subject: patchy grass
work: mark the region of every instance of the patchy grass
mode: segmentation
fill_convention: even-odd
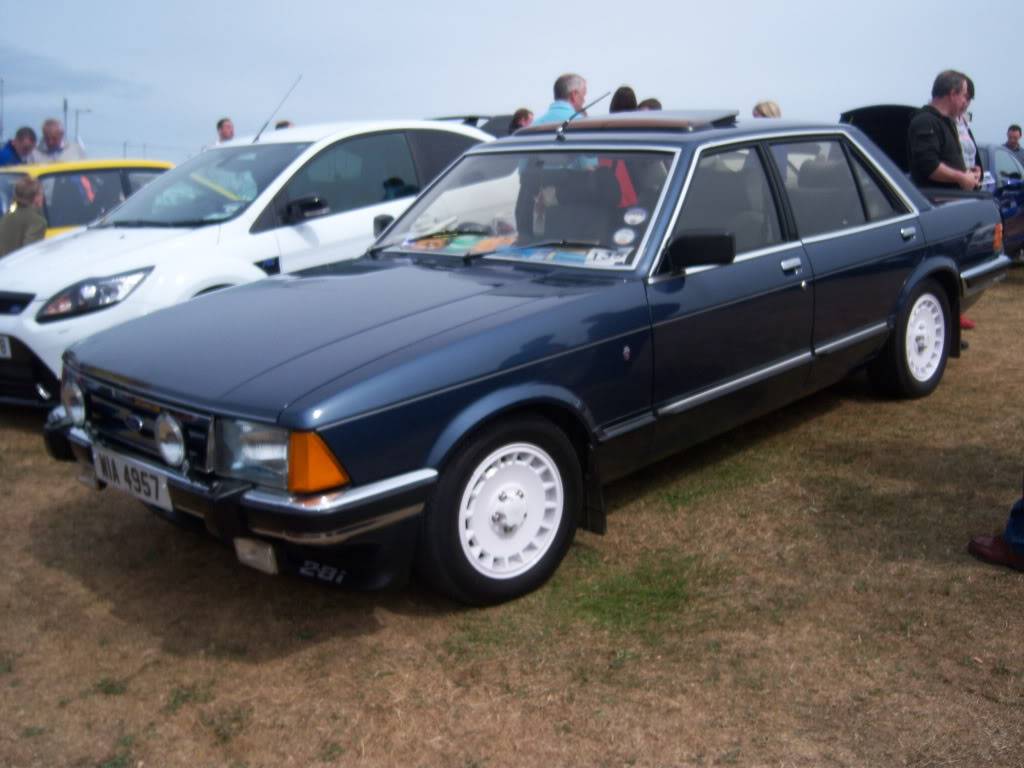
[[[1018,646],[1024,631],[1024,575],[979,564],[963,551],[970,536],[999,529],[1020,490],[1024,425],[1018,374],[1024,351],[1024,276],[1021,269],[967,312],[979,325],[935,394],[914,402],[877,399],[860,376],[609,486],[609,533],[601,538],[581,531],[552,582],[522,600],[488,609],[464,609],[415,586],[394,593],[356,594],[251,572],[215,541],[170,527],[130,499],[78,486],[75,469],[46,459],[39,437],[42,416],[0,411],[0,477],[8,503],[0,506],[0,556],[8,574],[0,583],[0,765],[93,768],[304,765],[848,766],[1017,766],[1024,737],[1024,670]]]
[[[170,714],[174,714],[184,707],[188,705],[209,703],[213,698],[211,683],[205,684],[191,684],[172,688],[168,696],[164,711]]]

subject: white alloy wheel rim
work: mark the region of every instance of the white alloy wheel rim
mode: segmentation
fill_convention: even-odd
[[[906,330],[905,353],[909,372],[914,379],[922,383],[928,382],[935,374],[941,362],[945,343],[945,320],[942,307],[937,297],[929,293],[924,293],[916,300],[909,313]]]
[[[478,464],[465,487],[459,507],[459,538],[464,555],[476,571],[491,579],[510,579],[527,572],[540,561],[553,542],[564,513],[564,488],[558,467],[550,455],[536,445],[524,442],[501,446]]]

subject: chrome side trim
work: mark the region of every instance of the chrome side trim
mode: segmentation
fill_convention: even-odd
[[[338,544],[358,535],[396,523],[420,513],[424,505],[420,503],[344,528],[316,533],[294,533],[264,529],[253,527],[252,532],[261,535],[307,546],[328,546]]]
[[[805,352],[702,391],[669,404],[658,409],[657,414],[661,416],[674,415],[691,409],[708,401],[734,392],[756,383],[793,369],[811,361],[813,356],[811,352]]]
[[[789,241],[781,244],[743,253],[736,256],[732,263],[736,264],[774,254],[794,250],[799,250],[803,253],[801,241]],[[699,273],[729,265],[704,265],[695,267],[688,267],[685,271],[685,276],[691,276]],[[666,280],[680,278],[679,274],[667,274],[663,275],[656,275],[647,279],[647,284],[653,285]]]
[[[432,484],[439,475],[435,469],[421,469],[358,487],[325,494],[303,496],[257,489],[246,491],[242,496],[242,502],[251,506],[272,511],[297,512],[309,515],[323,515],[341,512],[356,506],[382,499],[395,494]]]
[[[914,220],[916,219],[916,214],[903,214],[903,215],[879,221],[851,227],[844,229],[803,238],[801,242],[805,244],[812,244],[837,239],[844,237],[878,229],[891,225]]]
[[[827,355],[845,347],[850,346],[873,336],[882,334],[889,330],[889,326],[887,322],[882,322],[862,329],[854,333],[834,340],[815,348],[814,355]]]
[[[974,294],[1005,278],[1012,261],[1005,253],[1000,253],[991,259],[960,273],[962,291],[965,296]]]

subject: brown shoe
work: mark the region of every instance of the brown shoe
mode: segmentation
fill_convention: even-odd
[[[979,536],[972,539],[967,548],[969,553],[981,560],[992,564],[1005,566],[1020,571],[1024,571],[1024,555],[1018,554],[1009,547],[1001,535],[993,536]]]

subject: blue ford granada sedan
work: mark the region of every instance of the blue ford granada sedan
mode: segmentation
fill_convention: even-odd
[[[939,384],[949,356],[959,354],[957,315],[1006,272],[998,210],[989,198],[932,205],[856,127],[762,122],[739,127],[732,113],[632,113],[533,129],[467,152],[396,221],[378,220],[382,233],[364,257],[210,294],[97,334],[73,346],[64,357],[62,402],[46,427],[50,453],[82,462],[87,482],[133,495],[166,518],[203,527],[233,548],[241,562],[269,573],[289,572],[325,582],[375,588],[404,580],[412,566],[440,590],[460,601],[482,605],[515,598],[545,583],[562,560],[577,528],[605,532],[604,483],[821,388],[864,366],[889,392],[906,397],[926,396]]]

